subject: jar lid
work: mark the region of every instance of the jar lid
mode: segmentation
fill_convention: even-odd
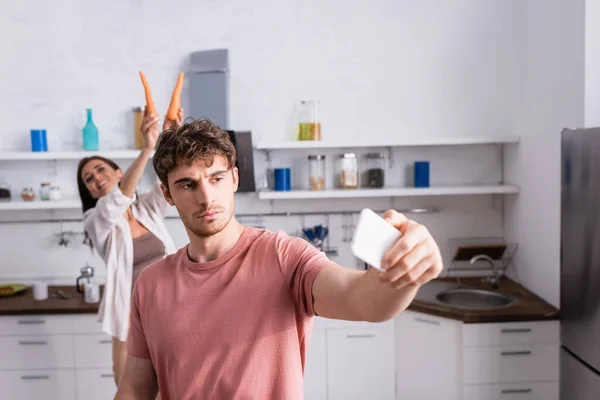
[[[144,111],[144,107],[133,107],[132,110],[134,112],[142,112]]]
[[[368,158],[384,158],[384,157],[383,153],[379,153],[375,152],[376,153],[369,153],[365,155]]]
[[[50,183],[48,182],[43,182],[42,181],[41,186],[50,186]]]
[[[351,159],[356,158],[356,154],[354,153],[345,153],[341,155],[340,154],[340,158]]]
[[[310,160],[323,160],[325,159],[325,155],[309,155],[308,158]]]

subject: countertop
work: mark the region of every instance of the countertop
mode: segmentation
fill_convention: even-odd
[[[436,298],[436,294],[443,290],[457,287],[457,278],[442,278],[431,281],[421,287],[415,299],[408,308],[410,310],[457,320],[467,323],[510,322],[526,321],[559,320],[559,310],[511,279],[502,276],[498,290],[492,289],[491,284],[481,278],[468,278],[460,277],[461,288],[466,286],[479,289],[490,290],[500,293],[514,296],[516,302],[503,308],[479,310],[457,308],[440,302]]]
[[[532,293],[522,286],[510,279],[503,277],[500,282],[499,292],[509,294],[515,297],[517,301],[513,305],[499,309],[477,310],[461,309],[443,304],[436,299],[436,294],[443,290],[457,287],[457,278],[443,278],[432,281],[420,288],[415,300],[409,305],[408,310],[459,320],[466,323],[507,322],[546,320],[559,320],[559,310]],[[52,297],[42,301],[33,300],[31,287],[11,297],[0,297],[0,315],[51,314],[71,314],[94,313],[98,311],[99,303],[89,304],[84,302],[83,295],[77,292],[74,286],[49,286],[49,294],[61,290],[72,297],[68,300]],[[491,290],[491,284],[479,278],[463,278],[459,279],[462,286],[469,286],[482,289]],[[103,285],[99,290],[102,296]]]
[[[23,291],[11,296],[0,297],[0,315],[55,314],[68,314],[97,313],[98,309],[100,303],[86,303],[82,294],[77,292],[75,286],[48,286],[49,298],[45,300],[38,301],[33,299],[32,289],[29,287]],[[50,295],[58,290],[61,290],[71,297],[70,299],[61,299]],[[100,286],[100,298],[101,298],[104,286]]]

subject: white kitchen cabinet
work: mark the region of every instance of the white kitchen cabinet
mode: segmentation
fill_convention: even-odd
[[[371,327],[358,327],[354,329],[327,329],[327,346],[328,400],[366,400],[370,399],[387,400],[395,400],[394,385],[394,328]]]
[[[396,387],[397,399],[426,400],[437,399],[460,400],[462,382],[460,372],[461,354],[461,331],[462,323],[458,321],[410,311],[404,311],[396,317],[395,337],[396,367]]]
[[[307,350],[304,380],[304,398],[312,400],[327,400],[327,344],[326,329],[315,326],[312,332],[312,336]]]
[[[2,399],[42,400],[76,400],[75,373],[74,369],[57,370],[43,369],[37,370],[26,370],[0,371],[0,395]]]
[[[84,400],[102,400],[113,399],[116,394],[117,388],[114,379],[112,368],[94,368],[92,369],[77,369],[76,376],[77,399]]]

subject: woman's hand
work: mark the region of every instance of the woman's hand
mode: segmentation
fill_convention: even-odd
[[[173,128],[178,128],[182,126],[184,117],[183,109],[181,107],[178,112],[177,121],[170,120],[165,117],[163,127],[163,131]]]
[[[152,150],[154,149],[159,135],[159,119],[157,115],[150,114],[143,117],[140,129],[143,137],[144,143],[144,148]]]

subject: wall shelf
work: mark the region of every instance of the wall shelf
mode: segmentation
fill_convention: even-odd
[[[518,186],[508,185],[493,185],[489,186],[456,186],[440,187],[418,188],[400,188],[364,189],[334,189],[319,191],[302,190],[282,191],[263,190],[259,192],[259,198],[263,200],[284,200],[307,199],[359,198],[388,197],[438,196],[459,195],[479,195],[502,194],[517,194],[519,190]]]
[[[371,141],[366,138],[355,140],[356,139],[341,141],[298,141],[276,142],[268,142],[258,143],[254,148],[258,150],[290,150],[313,149],[340,148],[369,148],[380,147],[384,148],[391,147],[424,146],[443,146],[466,145],[499,144],[510,144],[519,143],[520,139],[518,136],[475,136],[471,137],[438,137],[429,138],[425,137],[407,138],[400,139],[396,141],[385,142]]]
[[[134,159],[139,155],[140,151],[138,150],[123,150],[119,151],[75,151],[53,152],[0,152],[0,161],[25,161],[48,160],[78,160],[85,157],[96,155],[100,155],[112,159]]]
[[[10,201],[0,201],[0,211],[12,211],[35,210],[81,209],[81,200],[78,198],[66,198],[62,200],[50,201],[44,201],[37,199],[33,201],[23,201],[20,199],[16,198]]]

